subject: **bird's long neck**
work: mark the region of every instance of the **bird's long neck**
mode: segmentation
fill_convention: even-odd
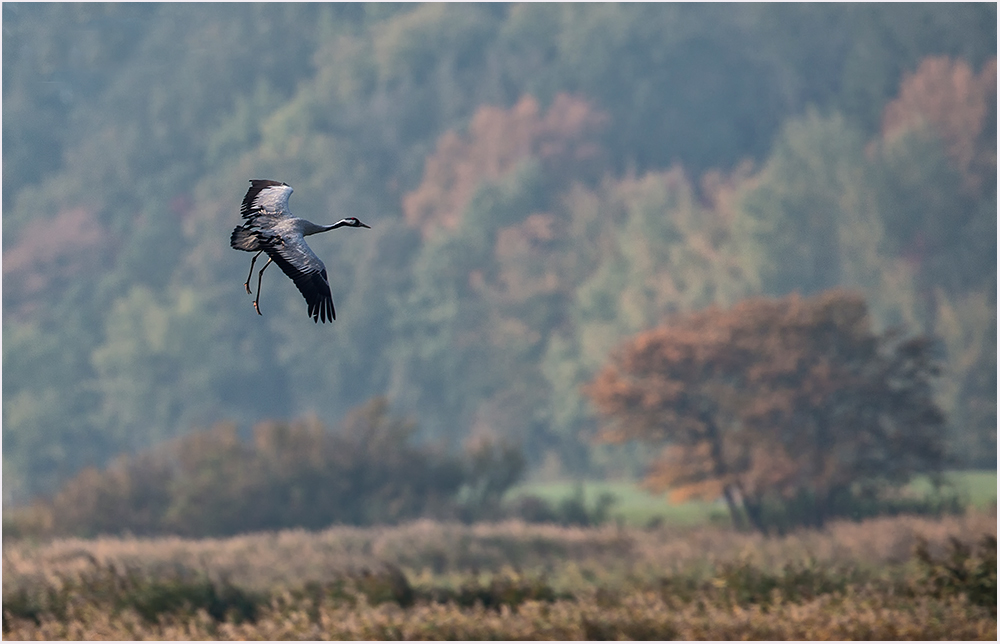
[[[338,228],[347,224],[347,220],[343,220],[331,225],[318,225],[311,222],[305,221],[303,225],[303,236],[306,236],[319,233],[324,232]]]

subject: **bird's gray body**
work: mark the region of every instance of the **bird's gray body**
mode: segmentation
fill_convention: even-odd
[[[274,262],[291,278],[307,301],[309,315],[316,321],[331,321],[335,319],[335,311],[325,266],[305,242],[304,236],[323,232],[344,226],[355,227],[369,227],[351,216],[332,225],[322,226],[292,216],[287,203],[293,189],[286,184],[269,180],[252,180],[241,207],[241,215],[248,222],[235,228],[231,237],[231,245],[234,249],[267,254],[270,262]],[[249,294],[249,278],[245,285]],[[258,300],[260,290],[258,281]]]

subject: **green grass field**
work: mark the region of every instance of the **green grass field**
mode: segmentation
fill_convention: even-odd
[[[945,473],[945,482],[946,490],[950,488],[956,491],[968,504],[981,509],[987,509],[996,503],[997,497],[997,471],[976,470],[978,471],[957,471]],[[917,494],[929,494],[932,490],[932,485],[928,477],[921,477],[911,483],[910,488]]]
[[[641,488],[637,482],[621,481],[592,481],[576,482],[567,481],[547,483],[525,483],[514,488],[507,494],[507,499],[512,500],[524,495],[535,495],[553,504],[574,495],[577,485],[582,485],[586,506],[591,509],[595,507],[601,494],[610,493],[617,498],[610,511],[610,516],[632,526],[644,526],[657,519],[670,525],[689,526],[708,523],[714,520],[725,520],[728,516],[723,502],[691,502],[679,504],[671,504],[664,495],[654,495]]]
[[[664,525],[689,526],[715,522],[727,523],[729,517],[724,504],[721,500],[713,502],[696,501],[677,504],[670,503],[665,494],[654,495],[641,488],[638,482],[621,481],[615,482],[599,481],[563,482],[527,483],[514,487],[506,496],[506,500],[513,500],[520,496],[535,495],[551,503],[573,496],[577,485],[583,486],[585,503],[588,508],[594,508],[601,494],[608,493],[615,495],[617,501],[611,509],[610,516],[632,526],[645,526],[658,518]],[[975,508],[986,509],[997,502],[997,471],[951,471],[945,475],[946,491],[952,489]],[[917,495],[931,494],[932,485],[928,477],[920,477],[910,484],[910,489]]]

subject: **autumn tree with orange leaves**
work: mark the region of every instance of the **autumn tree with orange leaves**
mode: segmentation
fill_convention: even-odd
[[[420,229],[426,238],[437,228],[455,229],[474,194],[484,181],[495,181],[531,157],[537,158],[553,181],[598,177],[604,156],[598,140],[607,120],[607,115],[595,109],[586,100],[560,92],[543,115],[537,99],[527,94],[508,110],[494,106],[482,106],[475,112],[465,136],[450,130],[439,138],[436,150],[427,160],[423,180],[418,188],[404,197],[403,207],[407,223]]]
[[[924,337],[904,338],[897,332],[873,333],[865,302],[859,295],[834,289],[812,298],[750,299],[728,310],[713,308],[673,319],[628,340],[584,390],[609,423],[600,436],[608,442],[641,441],[666,445],[647,477],[646,486],[659,492],[670,488],[673,499],[724,497],[735,525],[746,524],[763,531],[762,505],[767,498],[789,500],[804,493],[812,502],[800,522],[820,526],[833,514],[831,504],[839,495],[877,489],[880,484],[906,482],[914,473],[939,471],[943,463],[943,416],[932,398],[932,380],[939,370],[931,341]]]
[[[965,60],[931,56],[924,59],[916,71],[904,76],[898,97],[886,106],[883,114],[882,135],[887,142],[915,129],[927,128],[941,139],[950,160],[961,175],[966,190],[976,191],[985,180],[991,180],[996,175],[996,128],[997,58],[987,60],[977,75]]]

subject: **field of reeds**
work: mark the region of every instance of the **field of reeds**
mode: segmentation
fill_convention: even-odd
[[[996,639],[996,509],[936,519],[908,516],[832,523],[823,531],[805,530],[774,538],[715,526],[636,528],[611,525],[583,529],[513,522],[467,525],[423,521],[382,528],[333,527],[320,532],[292,531],[252,534],[225,539],[131,538],[65,539],[45,542],[3,541],[3,634],[5,639],[936,639]]]

